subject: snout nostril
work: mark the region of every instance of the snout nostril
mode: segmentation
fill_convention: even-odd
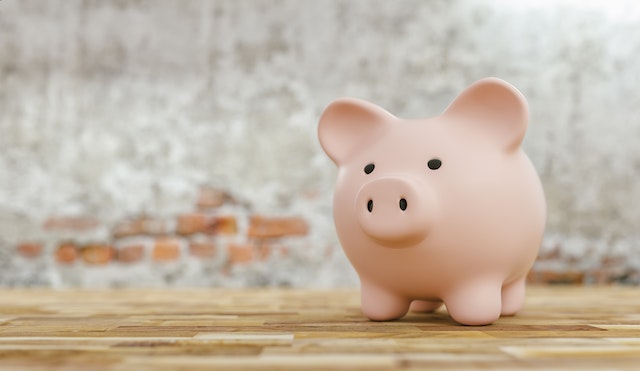
[[[406,199],[402,198],[399,202],[399,206],[402,211],[405,211],[407,207],[407,203]]]
[[[372,212],[373,208],[373,201],[371,200],[369,200],[367,204],[367,208],[369,212]]]

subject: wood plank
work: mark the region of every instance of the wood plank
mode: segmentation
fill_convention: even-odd
[[[550,286],[529,288],[525,309],[516,316],[502,318],[489,326],[462,326],[451,320],[444,308],[433,314],[409,314],[400,320],[388,322],[370,322],[360,314],[358,290],[197,289],[169,290],[0,290],[0,368],[59,369],[210,369],[354,369],[390,370],[447,369],[637,369],[640,364],[640,287],[580,287]]]

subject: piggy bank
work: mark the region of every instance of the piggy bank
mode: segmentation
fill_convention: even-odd
[[[444,303],[450,316],[459,323],[469,325],[490,324],[502,315],[514,315],[524,304],[525,278],[537,255],[545,225],[546,205],[542,186],[533,165],[521,148],[528,122],[528,108],[524,96],[511,85],[497,78],[487,78],[472,84],[457,97],[440,116],[424,119],[400,119],[374,104],[351,98],[337,99],[325,109],[319,121],[318,133],[321,146],[338,168],[333,207],[336,232],[346,255],[358,274],[361,284],[361,306],[364,315],[374,321],[394,320],[403,316],[409,311],[432,312]]]

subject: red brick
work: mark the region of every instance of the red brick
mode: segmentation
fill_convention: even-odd
[[[176,229],[176,233],[183,235],[189,235],[203,232],[207,226],[208,221],[208,217],[206,215],[198,213],[190,213],[188,214],[179,215],[177,219]]]
[[[205,233],[212,235],[220,234],[225,235],[230,235],[237,234],[238,231],[237,220],[234,216],[227,215],[225,216],[218,216],[209,218],[203,231]]]
[[[252,262],[255,258],[256,254],[253,246],[249,244],[244,244],[232,243],[227,246],[228,260],[229,264],[244,264]]]
[[[141,244],[134,244],[128,245],[123,246],[118,249],[117,258],[119,262],[127,263],[131,263],[140,261],[144,258],[145,246]]]
[[[123,221],[117,224],[113,229],[112,233],[115,238],[120,238],[125,237],[145,234],[144,221],[141,219],[137,218]]]
[[[219,207],[223,205],[230,197],[228,193],[209,187],[202,187],[198,196],[197,202],[196,206],[200,209],[210,209]]]
[[[65,230],[82,231],[91,229],[96,228],[99,224],[98,220],[92,217],[88,216],[52,216],[46,220],[43,224],[43,228],[49,230]]]
[[[210,240],[204,240],[200,241],[191,241],[189,246],[189,250],[191,255],[199,258],[210,258],[215,256],[216,252],[216,246],[214,242]]]
[[[55,258],[58,263],[65,264],[70,264],[74,262],[78,257],[78,250],[77,246],[73,243],[69,242],[62,242],[56,249],[55,254]]]
[[[274,248],[275,247],[264,243],[262,243],[258,245],[258,256],[260,260],[267,260],[268,258],[271,254]]]
[[[617,256],[605,256],[601,258],[601,265],[602,267],[613,268],[613,269],[624,266],[627,260],[623,257]]]
[[[618,256],[602,256],[599,265],[588,270],[586,274],[589,278],[589,283],[596,284],[612,284],[618,282],[623,282],[628,280],[632,276],[633,272],[628,266],[624,257]]]
[[[248,234],[249,237],[258,238],[275,238],[289,236],[300,236],[308,234],[308,225],[304,219],[296,217],[280,218],[270,218],[258,216],[252,216],[250,219],[250,224]]]
[[[581,271],[570,270],[568,271],[542,270],[533,270],[528,273],[527,280],[529,283],[540,284],[584,284],[585,280],[585,273]]]
[[[219,216],[215,218],[215,227],[216,233],[220,234],[229,235],[235,234],[238,232],[237,221],[234,216]]]
[[[263,261],[268,259],[272,254],[277,254],[277,256],[282,257],[289,255],[289,249],[285,246],[278,244],[272,244],[260,242],[257,247],[258,258]]]
[[[114,255],[114,250],[111,246],[104,244],[91,244],[86,246],[82,250],[82,257],[84,262],[88,264],[97,265],[104,265],[109,263],[113,259]]]
[[[173,261],[179,259],[180,255],[180,243],[177,239],[171,238],[161,238],[156,240],[154,246],[152,255],[154,260],[159,261]]]
[[[167,226],[165,221],[144,216],[133,218],[122,221],[115,226],[112,232],[115,238],[120,238],[139,235],[158,235],[167,233]]]
[[[35,258],[41,255],[43,250],[43,246],[42,243],[33,241],[27,241],[21,243],[17,245],[17,250],[18,254],[24,257],[29,258]]]

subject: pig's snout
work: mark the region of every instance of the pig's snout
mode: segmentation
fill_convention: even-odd
[[[398,177],[386,177],[374,180],[364,185],[360,190],[356,198],[355,211],[360,225],[365,233],[374,239],[389,247],[405,247],[423,240],[428,232],[434,211],[434,200],[430,189],[425,185],[419,185],[414,181]]]
[[[399,206],[402,211],[406,210],[407,206],[407,202],[405,198],[401,198],[399,201]],[[367,203],[367,208],[369,212],[373,212],[373,200],[369,200]]]

